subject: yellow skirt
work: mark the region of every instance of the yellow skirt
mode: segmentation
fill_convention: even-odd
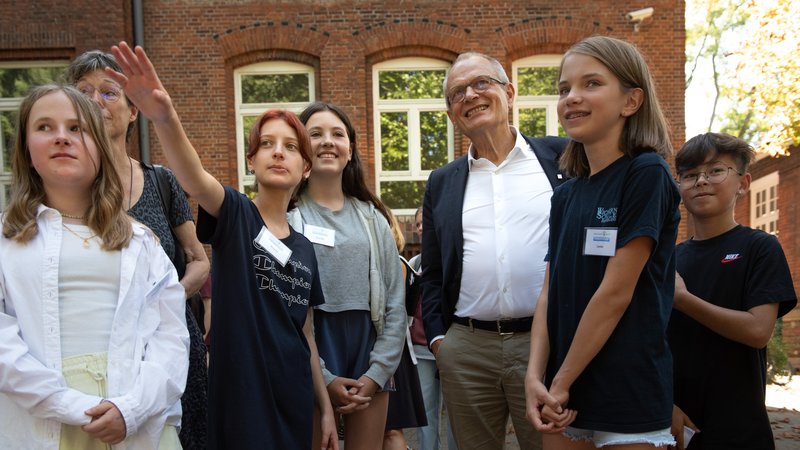
[[[62,372],[69,387],[87,394],[106,397],[107,385],[106,381],[107,353],[103,352],[68,357],[62,360]],[[62,424],[61,429],[59,450],[110,450],[112,446],[94,438],[77,426],[73,426]],[[158,450],[182,450],[178,436],[177,429],[173,426],[167,425],[161,435]]]

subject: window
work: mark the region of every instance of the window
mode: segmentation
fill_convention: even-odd
[[[752,228],[756,228],[767,232],[776,235],[778,234],[778,197],[779,173],[775,171],[763,177],[752,181],[750,188],[750,223]]]
[[[284,61],[272,61],[243,67],[234,71],[234,81],[236,112],[237,146],[237,158],[239,181],[239,189],[249,195],[255,194],[255,178],[252,172],[247,170],[246,158],[248,137],[251,127],[258,117],[267,110],[276,108],[289,110],[299,114],[315,98],[314,71],[310,66]]]
[[[517,89],[517,97],[513,109],[513,121],[518,130],[527,136],[538,137],[549,135],[566,136],[559,123],[556,109],[558,100],[557,83],[558,72],[561,59],[561,55],[538,55],[515,61],[512,66],[513,82]]]
[[[413,214],[422,201],[426,181],[431,171],[444,165],[454,158],[453,129],[447,115],[442,83],[449,65],[444,62],[423,58],[403,58],[375,65],[373,72],[373,83],[375,143],[376,190],[384,203],[400,215]]]
[[[64,71],[68,63],[63,61],[43,62],[27,62],[0,62],[0,210],[4,210],[10,198],[11,170],[12,155],[15,138],[14,134],[19,106],[23,98],[31,87],[54,82],[61,79]]]

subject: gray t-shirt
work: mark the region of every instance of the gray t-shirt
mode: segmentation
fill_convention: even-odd
[[[302,195],[297,205],[305,224],[335,230],[333,247],[315,243],[314,248],[316,253],[325,303],[317,308],[327,312],[339,312],[351,310],[370,310],[369,297],[369,241],[364,225],[351,201],[347,198],[342,209],[334,211],[318,204],[309,195]]]

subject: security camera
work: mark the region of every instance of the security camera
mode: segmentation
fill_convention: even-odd
[[[654,12],[654,7],[648,7],[638,10],[632,11],[626,14],[626,18],[630,21],[635,22],[640,22],[652,16]]]

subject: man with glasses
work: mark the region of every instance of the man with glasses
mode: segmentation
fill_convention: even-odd
[[[459,450],[503,449],[506,423],[510,414],[521,449],[541,449],[541,437],[525,418],[524,380],[528,362],[532,316],[545,276],[550,200],[554,187],[566,179],[558,170],[556,161],[566,143],[565,139],[555,137],[531,138],[524,136],[509,124],[509,112],[517,93],[500,63],[492,57],[477,53],[465,53],[458,57],[445,78],[444,86],[449,116],[454,125],[471,141],[468,154],[433,172],[427,183],[423,206],[422,266],[423,309],[425,332],[439,367],[444,398]]]

